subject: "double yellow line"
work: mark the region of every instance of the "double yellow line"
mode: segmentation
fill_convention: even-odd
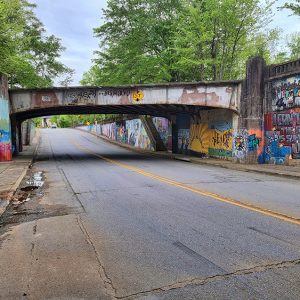
[[[300,219],[278,212],[264,208],[256,206],[246,202],[242,202],[229,197],[227,197],[210,192],[197,188],[191,187],[183,183],[166,178],[143,170],[115,160],[110,159],[98,154],[87,148],[79,144],[74,140],[69,139],[69,141],[79,149],[84,152],[92,155],[112,164],[116,165],[120,167],[159,181],[197,194],[211,198],[215,200],[236,206],[242,208],[265,215],[291,223],[298,225],[300,225]]]

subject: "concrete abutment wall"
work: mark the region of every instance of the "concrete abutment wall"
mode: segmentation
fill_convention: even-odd
[[[8,86],[7,76],[0,74],[0,161],[8,161],[12,160],[12,155],[22,151],[23,145],[29,145],[31,142],[35,132],[35,128],[32,121],[28,120],[21,122],[16,120],[15,115],[11,114],[11,108],[9,99]]]

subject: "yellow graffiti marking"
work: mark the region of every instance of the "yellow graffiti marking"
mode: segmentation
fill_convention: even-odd
[[[203,123],[199,124],[192,124],[190,128],[190,149],[196,152],[207,154],[209,154],[209,149],[222,149],[226,151],[232,151],[232,129],[221,131],[214,129],[209,129],[208,123]]]
[[[132,96],[133,100],[137,102],[141,101],[144,97],[144,95],[142,91],[138,91],[132,94]]]
[[[68,140],[79,149],[84,152],[90,154],[110,163],[139,174],[167,184],[172,185],[185,190],[204,196],[211,198],[215,200],[236,206],[242,208],[255,212],[297,225],[300,225],[300,220],[292,216],[287,215],[279,212],[256,206],[246,202],[242,202],[232,198],[220,195],[197,188],[192,187],[186,184],[173,180],[154,174],[121,162],[107,158],[94,152],[91,150],[79,144],[75,140]]]

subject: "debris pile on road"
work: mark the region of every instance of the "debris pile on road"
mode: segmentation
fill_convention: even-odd
[[[13,206],[18,206],[23,203],[31,200],[30,196],[32,191],[36,190],[42,187],[44,183],[42,172],[36,172],[29,177],[29,179],[25,180],[23,185],[21,185],[20,189],[17,190],[15,194],[11,196],[10,202],[11,202]]]

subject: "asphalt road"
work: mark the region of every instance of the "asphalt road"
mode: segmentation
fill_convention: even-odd
[[[41,172],[45,185],[28,196],[30,200],[21,205],[9,209],[0,220],[0,299],[145,299],[149,300],[214,299],[300,299],[300,188],[299,181],[277,177],[236,171],[142,155],[108,143],[85,132],[69,129],[41,129],[42,136],[32,173]]]

